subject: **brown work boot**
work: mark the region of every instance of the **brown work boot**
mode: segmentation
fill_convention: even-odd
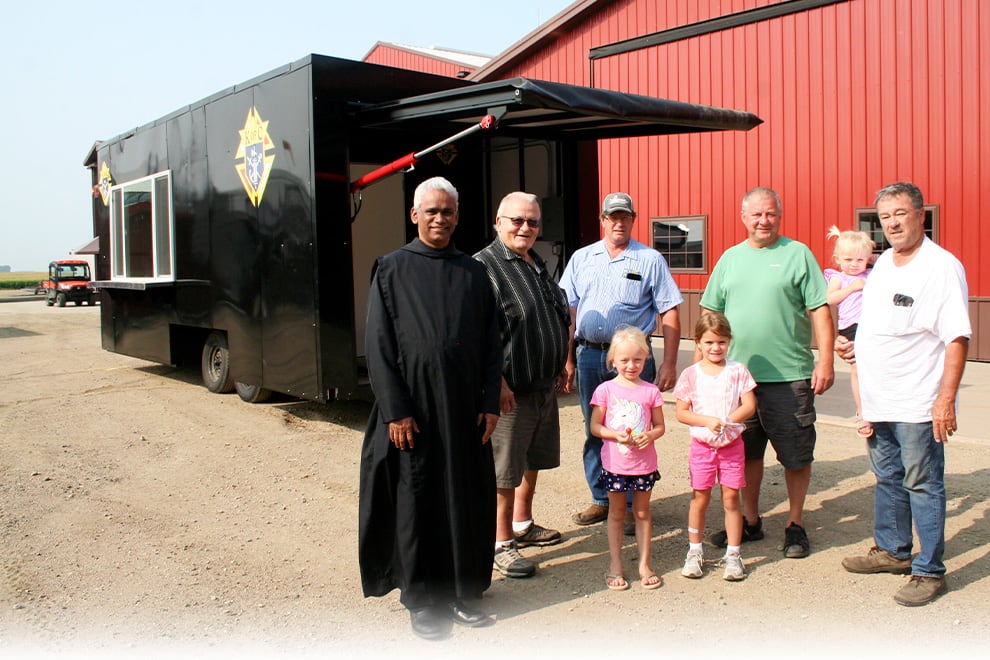
[[[595,504],[591,504],[587,509],[572,516],[572,521],[579,525],[585,526],[605,521],[608,515],[608,507]]]
[[[944,577],[933,577],[912,575],[909,582],[895,593],[894,600],[899,604],[906,606],[920,606],[928,603],[947,591],[947,585]]]
[[[849,557],[843,559],[841,563],[846,570],[853,573],[867,574],[880,573],[907,574],[911,572],[911,559],[898,559],[874,545],[865,556]]]

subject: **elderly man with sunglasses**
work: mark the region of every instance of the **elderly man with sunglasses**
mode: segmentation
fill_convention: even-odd
[[[556,394],[563,382],[564,366],[568,350],[570,314],[562,291],[553,280],[544,261],[533,248],[540,232],[541,210],[538,197],[524,192],[512,192],[504,197],[498,208],[495,223],[496,239],[475,256],[486,268],[499,309],[498,313],[502,351],[501,418],[492,437],[495,466],[497,495],[494,567],[509,578],[525,578],[535,574],[536,564],[519,553],[519,547],[552,545],[561,542],[560,532],[540,526],[534,521],[533,502],[539,470],[556,468],[560,461],[560,428]]]
[[[636,326],[648,336],[659,330],[664,340],[663,360],[658,371],[651,354],[642,375],[642,379],[653,381],[664,391],[675,384],[680,331],[678,305],[683,302],[683,297],[672,277],[664,257],[657,251],[631,238],[636,217],[631,196],[615,191],[604,198],[600,218],[603,239],[574,252],[566,266],[559,285],[566,293],[571,310],[573,347],[566,365],[569,392],[576,375],[580,402],[585,421],[586,439],[583,452],[586,479],[592,495],[592,504],[571,518],[578,525],[589,525],[606,520],[608,513],[608,496],[604,484],[598,482],[602,472],[601,454],[602,440],[590,434],[591,396],[597,386],[616,375],[608,367],[606,357],[612,335],[620,325]],[[634,534],[634,523],[627,511],[625,529],[627,535]]]

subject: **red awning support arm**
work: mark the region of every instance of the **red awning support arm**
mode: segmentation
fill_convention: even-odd
[[[408,154],[398,159],[362,176],[351,183],[350,190],[352,194],[356,193],[385,177],[398,171],[406,171],[412,169],[416,162],[431,153],[466,136],[481,130],[489,131],[497,128],[498,123],[506,111],[504,105],[490,110],[479,122],[452,136],[421,151]]]

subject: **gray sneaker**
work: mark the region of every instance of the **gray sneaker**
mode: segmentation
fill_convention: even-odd
[[[727,581],[740,581],[746,578],[746,574],[745,567],[740,555],[736,553],[725,555],[722,560],[724,567],[723,579]]]
[[[503,575],[510,578],[525,578],[533,576],[536,571],[536,565],[531,561],[523,557],[519,552],[515,542],[503,543],[500,549],[495,552],[493,566]]]
[[[694,579],[700,578],[704,575],[703,566],[703,552],[696,550],[689,550],[686,557],[684,565],[681,572],[682,576]]]

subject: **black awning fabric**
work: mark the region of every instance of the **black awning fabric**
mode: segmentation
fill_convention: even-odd
[[[434,129],[445,123],[455,130],[497,108],[505,108],[505,113],[499,124],[498,134],[525,137],[591,139],[731,130],[749,130],[763,122],[752,113],[619,92],[523,78],[514,78],[410,97],[356,108],[356,120],[362,126],[384,128],[422,124]]]

